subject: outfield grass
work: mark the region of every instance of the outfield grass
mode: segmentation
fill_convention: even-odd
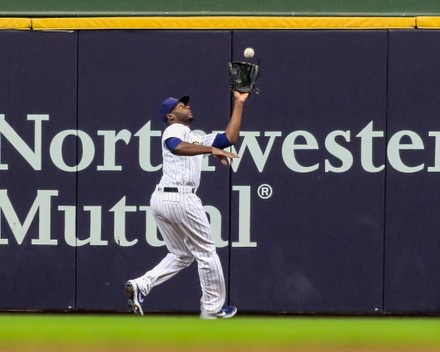
[[[248,317],[238,316],[231,319],[204,321],[194,316],[146,316],[141,318],[129,315],[91,315],[69,314],[62,315],[32,314],[4,314],[0,315],[0,351],[123,351],[175,351],[179,350],[192,351],[281,351],[434,351],[440,351],[440,318],[328,318],[306,317]]]

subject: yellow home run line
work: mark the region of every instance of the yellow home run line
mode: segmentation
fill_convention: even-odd
[[[421,16],[415,17],[302,17],[234,16],[182,16],[178,17],[77,17],[55,18],[0,18],[0,29],[34,30],[72,30],[149,29],[210,29],[214,30],[243,29],[281,30],[304,29],[370,29],[429,28],[433,29],[440,28],[440,17]]]

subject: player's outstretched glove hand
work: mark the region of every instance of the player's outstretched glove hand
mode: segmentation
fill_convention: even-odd
[[[229,69],[230,87],[232,91],[237,91],[243,93],[252,93],[259,94],[259,89],[255,85],[257,79],[259,74],[259,65],[254,64],[245,62],[230,62],[229,65]]]

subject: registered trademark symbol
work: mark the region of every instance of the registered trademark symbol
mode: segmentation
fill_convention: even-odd
[[[273,190],[271,186],[267,184],[263,184],[258,187],[258,193],[259,197],[263,199],[267,199],[271,197],[273,192]]]

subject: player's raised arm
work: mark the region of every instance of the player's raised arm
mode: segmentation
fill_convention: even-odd
[[[231,144],[235,144],[238,139],[240,130],[244,104],[250,93],[241,93],[237,91],[234,91],[234,102],[233,111],[229,122],[225,130],[226,135],[228,139]]]

